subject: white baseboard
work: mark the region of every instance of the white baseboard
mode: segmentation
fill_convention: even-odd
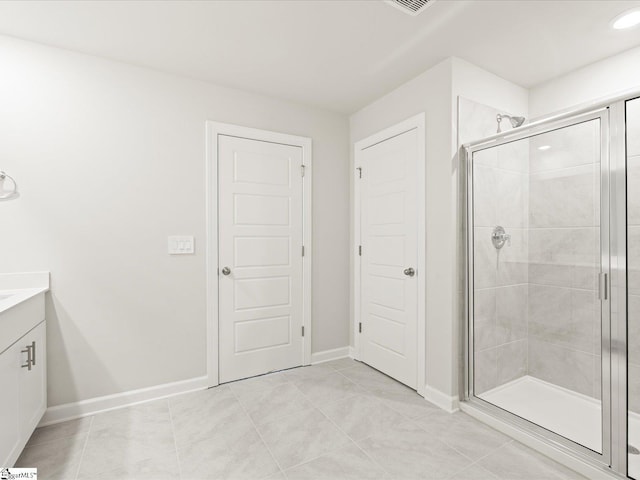
[[[349,357],[350,355],[349,347],[343,347],[339,348],[312,353],[311,358],[311,365]]]
[[[180,394],[208,388],[208,380],[206,376],[182,381],[174,382],[136,390],[129,391],[51,407],[47,408],[38,426],[41,427],[120,408]]]
[[[348,347],[349,353],[349,355],[348,356],[353,359],[357,359],[355,347],[351,346]]]
[[[426,384],[424,391],[424,398],[447,412],[452,413],[459,409],[459,400],[458,396],[450,396]]]

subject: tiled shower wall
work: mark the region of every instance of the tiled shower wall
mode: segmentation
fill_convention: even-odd
[[[628,290],[629,294],[628,303],[628,365],[629,393],[628,398],[629,410],[640,414],[640,99],[636,99],[627,103],[627,208],[628,230]]]
[[[600,174],[599,127],[597,122],[587,122],[531,138],[529,156],[529,239],[528,374],[557,385],[596,398],[600,398],[600,305],[597,295],[597,274],[600,260],[599,233]]]
[[[475,392],[480,393],[526,374],[527,368],[527,247],[528,147],[527,141],[486,150],[475,156],[475,207],[474,217],[475,279],[474,301],[475,316]],[[496,114],[504,112],[461,98],[459,106],[459,139],[461,144],[491,135],[496,132]],[[498,252],[491,243],[491,234],[495,225],[501,225],[512,235],[511,242]],[[508,121],[503,121],[503,129],[509,128]]]

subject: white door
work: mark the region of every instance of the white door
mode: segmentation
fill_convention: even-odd
[[[417,184],[418,141],[417,130],[413,129],[364,149],[361,153],[360,216],[361,240],[361,265],[360,350],[361,360],[412,388],[417,389],[417,275],[423,273],[415,271],[417,264]]]
[[[303,221],[302,147],[293,146],[235,137],[220,135],[218,144],[219,268],[219,379],[221,383],[302,365],[303,359],[302,327],[303,323],[302,263]]]

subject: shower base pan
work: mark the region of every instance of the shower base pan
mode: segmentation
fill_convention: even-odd
[[[507,411],[593,450],[600,452],[602,448],[602,435],[601,404],[599,400],[566,389],[530,376],[525,376],[478,395],[478,397]],[[640,447],[640,415],[630,412],[628,432],[630,446]],[[629,455],[628,471],[630,476],[640,480],[640,455]]]

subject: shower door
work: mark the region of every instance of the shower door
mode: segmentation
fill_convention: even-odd
[[[572,117],[524,128],[467,147],[468,216],[468,287],[469,307],[467,396],[470,401],[560,446],[609,465],[611,444],[610,417],[609,260],[609,182],[608,138],[609,112],[606,108]]]

